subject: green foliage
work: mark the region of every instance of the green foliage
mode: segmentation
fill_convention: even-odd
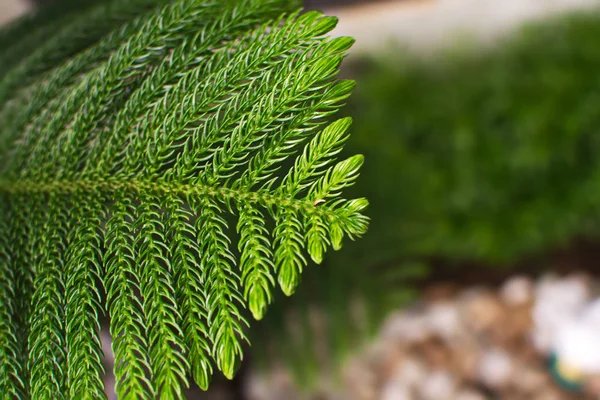
[[[342,199],[341,191],[355,182],[363,156],[354,156],[339,162],[335,160],[348,136],[349,118],[324,126],[351,93],[354,83],[336,79],[338,67],[354,40],[347,38],[325,39],[337,20],[315,12],[300,14],[289,1],[131,0],[75,4],[64,16],[52,8],[16,23],[0,34],[2,57],[11,61],[0,68],[0,228],[0,392],[12,398],[57,399],[104,398],[100,319],[108,313],[115,357],[116,390],[120,398],[181,398],[191,378],[206,390],[216,367],[231,379],[241,361],[249,315],[261,320],[276,293],[276,281],[285,294],[294,293],[307,260],[305,252],[318,264],[329,246],[339,249],[344,237],[354,239],[367,231],[368,219],[361,214],[367,206],[366,199]]]
[[[369,241],[379,240],[395,244],[398,256],[441,257],[457,260],[474,260],[504,265],[527,256],[565,245],[575,237],[597,234],[599,166],[594,155],[600,144],[595,131],[600,121],[600,109],[597,104],[600,81],[597,76],[600,54],[595,44],[600,12],[556,18],[525,27],[508,41],[493,48],[476,51],[459,50],[430,59],[407,58],[379,63],[363,76],[351,113],[360,113],[350,147],[364,147],[367,158],[376,157],[378,162],[364,166],[369,177],[379,176],[378,182],[387,182],[394,176],[394,185],[380,185],[366,178],[356,190],[369,194],[376,209],[390,211],[385,218],[375,218]]]
[[[300,388],[326,374],[328,364],[323,362],[324,347],[332,361],[339,361],[367,337],[388,312],[403,305],[419,287],[419,281],[428,276],[456,276],[483,273],[462,267],[506,268],[523,259],[533,263],[537,255],[555,251],[579,239],[597,239],[600,232],[600,166],[596,155],[600,150],[600,136],[596,135],[600,122],[600,50],[597,43],[600,32],[600,12],[588,12],[584,14],[562,16],[530,25],[490,48],[455,48],[427,57],[408,54],[394,49],[375,60],[356,60],[345,73],[356,76],[360,84],[345,110],[357,118],[346,151],[351,154],[359,147],[367,159],[354,191],[367,195],[372,204],[370,233],[354,246],[325,259],[326,268],[307,272],[304,281],[323,282],[323,288],[304,284],[294,298],[276,303],[277,313],[271,312],[254,341],[264,337],[279,360],[287,360],[299,379]],[[328,322],[324,334],[306,321],[316,308]],[[351,310],[352,297],[361,305],[360,318]],[[304,350],[319,341],[324,342],[317,352]],[[262,358],[268,353],[261,347],[255,357]],[[340,362],[329,364],[335,373]]]

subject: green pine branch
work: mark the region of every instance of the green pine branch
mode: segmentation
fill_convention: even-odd
[[[250,315],[261,320],[274,299],[276,282],[288,296],[296,289],[309,258],[320,264],[328,247],[340,248],[344,236],[353,239],[367,231],[366,199],[347,200],[340,197],[344,188],[353,184],[362,163],[362,155],[335,163],[348,135],[350,120],[344,119],[322,128],[352,92],[354,82],[336,80],[338,68],[353,39],[324,37],[337,22],[317,12],[299,13],[288,0],[244,1],[182,0],[162,3],[156,0],[103,1],[73,12],[80,17],[59,28],[36,49],[18,59],[0,84],[0,154],[1,236],[0,241],[0,298],[4,307],[0,322],[0,351],[8,361],[0,373],[1,389],[25,398],[104,398],[100,317],[108,315],[115,362],[116,391],[120,398],[182,398],[191,378],[206,390],[216,368],[231,379],[242,360]],[[25,20],[0,36],[0,44],[7,43],[6,37],[31,24]]]

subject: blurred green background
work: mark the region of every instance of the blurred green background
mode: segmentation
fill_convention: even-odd
[[[370,199],[371,229],[364,238],[329,256],[323,266],[307,268],[298,293],[290,299],[278,298],[266,318],[253,333],[254,360],[269,365],[280,359],[293,371],[301,388],[312,388],[325,376],[336,375],[343,360],[378,329],[384,316],[417,297],[421,286],[435,279],[478,280],[492,279],[516,271],[534,274],[544,270],[551,255],[593,249],[600,232],[600,45],[600,13],[587,11],[531,23],[492,46],[484,47],[467,42],[426,56],[413,54],[399,47],[390,47],[389,53],[372,58],[353,58],[346,65],[344,73],[358,81],[357,89],[343,112],[355,118],[351,138],[346,148],[347,154],[364,153],[367,160],[354,192]]]

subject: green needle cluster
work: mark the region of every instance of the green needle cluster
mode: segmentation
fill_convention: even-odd
[[[217,369],[231,379],[241,361],[249,318],[263,319],[278,285],[287,296],[294,292],[309,258],[319,264],[328,248],[340,249],[344,238],[354,239],[367,231],[366,199],[343,199],[342,190],[354,183],[364,159],[360,155],[336,160],[348,136],[350,118],[327,124],[353,90],[354,82],[336,79],[340,63],[353,43],[352,38],[326,38],[338,20],[316,12],[300,13],[295,3],[284,0],[118,0],[62,3],[22,19],[0,32],[0,351],[0,392],[4,398],[63,399],[104,399],[102,350],[99,335],[103,316],[109,317],[115,363],[116,388],[119,398],[182,398],[191,378],[205,390]]]

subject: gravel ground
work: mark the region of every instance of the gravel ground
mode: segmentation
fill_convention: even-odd
[[[510,400],[552,400],[597,399],[600,393],[600,368],[597,364],[600,358],[600,282],[583,273],[571,273],[565,276],[546,275],[534,280],[524,276],[513,276],[497,287],[461,287],[451,284],[436,284],[426,288],[419,303],[391,314],[374,340],[364,348],[351,356],[342,374],[341,386],[309,398],[323,400],[483,400],[487,399]],[[281,400],[306,398],[295,392],[291,377],[281,369],[266,376],[256,376],[249,387],[252,400]],[[577,370],[578,388],[559,383],[550,365],[553,356]]]

